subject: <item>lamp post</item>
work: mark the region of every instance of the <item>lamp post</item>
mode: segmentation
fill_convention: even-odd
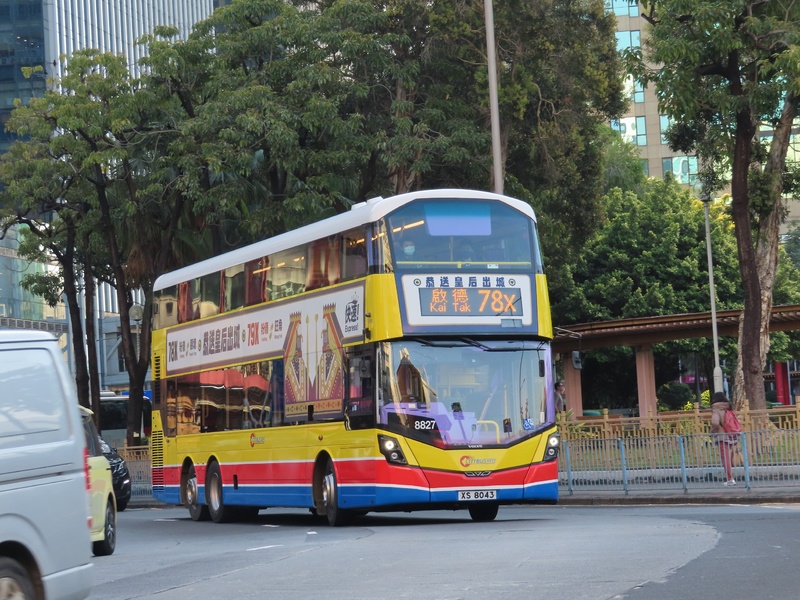
[[[713,379],[715,391],[724,391],[722,371],[720,364],[717,327],[716,306],[716,298],[713,269],[712,250],[710,230],[710,225],[709,206],[711,199],[710,194],[706,192],[704,185],[699,180],[694,186],[694,190],[695,196],[703,202],[704,207],[705,227],[709,282],[711,313],[713,346],[714,352],[714,368]]]
[[[136,360],[138,363],[140,351],[140,340],[141,332],[140,325],[144,316],[144,307],[140,304],[134,303],[129,310],[129,315],[136,323]]]
[[[500,132],[498,88],[493,5],[492,0],[484,0],[487,49],[488,82],[489,86],[491,133],[492,144],[494,191],[499,194],[503,193],[503,179],[502,156]]]

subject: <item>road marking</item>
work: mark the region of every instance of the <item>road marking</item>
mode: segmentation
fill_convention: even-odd
[[[277,547],[281,547],[281,545],[269,545],[267,546],[257,547],[248,549],[245,551],[254,551],[268,549]]]

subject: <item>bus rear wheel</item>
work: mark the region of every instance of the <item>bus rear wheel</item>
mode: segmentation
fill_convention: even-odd
[[[194,466],[192,464],[183,485],[184,501],[192,520],[197,521],[205,521],[209,519],[209,514],[208,507],[204,504],[199,504],[199,499],[198,480]]]
[[[212,461],[209,465],[206,480],[206,501],[211,519],[217,523],[222,523],[234,520],[236,516],[236,509],[225,505],[223,499],[223,487],[220,467],[217,461]]]
[[[499,505],[494,503],[476,503],[468,506],[469,513],[473,521],[480,522],[484,522],[493,521],[496,517],[498,513]]]

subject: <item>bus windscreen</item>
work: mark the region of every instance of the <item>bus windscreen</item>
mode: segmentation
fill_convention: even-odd
[[[397,270],[417,270],[429,268],[474,268],[478,270],[503,270],[513,272],[528,271],[543,272],[533,223],[509,206],[477,200],[468,202],[432,200],[405,206],[386,216]]]

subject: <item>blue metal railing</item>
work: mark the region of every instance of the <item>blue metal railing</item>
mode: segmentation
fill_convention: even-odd
[[[722,467],[719,447],[709,434],[687,434],[639,438],[580,439],[562,442],[559,470],[559,484],[563,492],[571,494],[578,490],[623,491],[627,494],[632,490],[683,490],[684,492],[721,485],[727,479]],[[734,477],[748,490],[754,487],[800,486],[800,430],[778,430],[740,433],[732,447]]]
[[[639,490],[690,491],[718,487],[726,480],[720,458],[719,449],[709,434],[684,434],[635,438],[580,439],[562,442],[559,460],[559,486],[562,494],[571,494],[577,491],[622,491],[626,494]],[[733,473],[744,489],[800,486],[800,429],[777,429],[776,430],[741,433],[733,447]],[[149,454],[131,454],[126,456],[132,479],[132,497],[137,498],[149,498],[152,494],[151,472]]]

